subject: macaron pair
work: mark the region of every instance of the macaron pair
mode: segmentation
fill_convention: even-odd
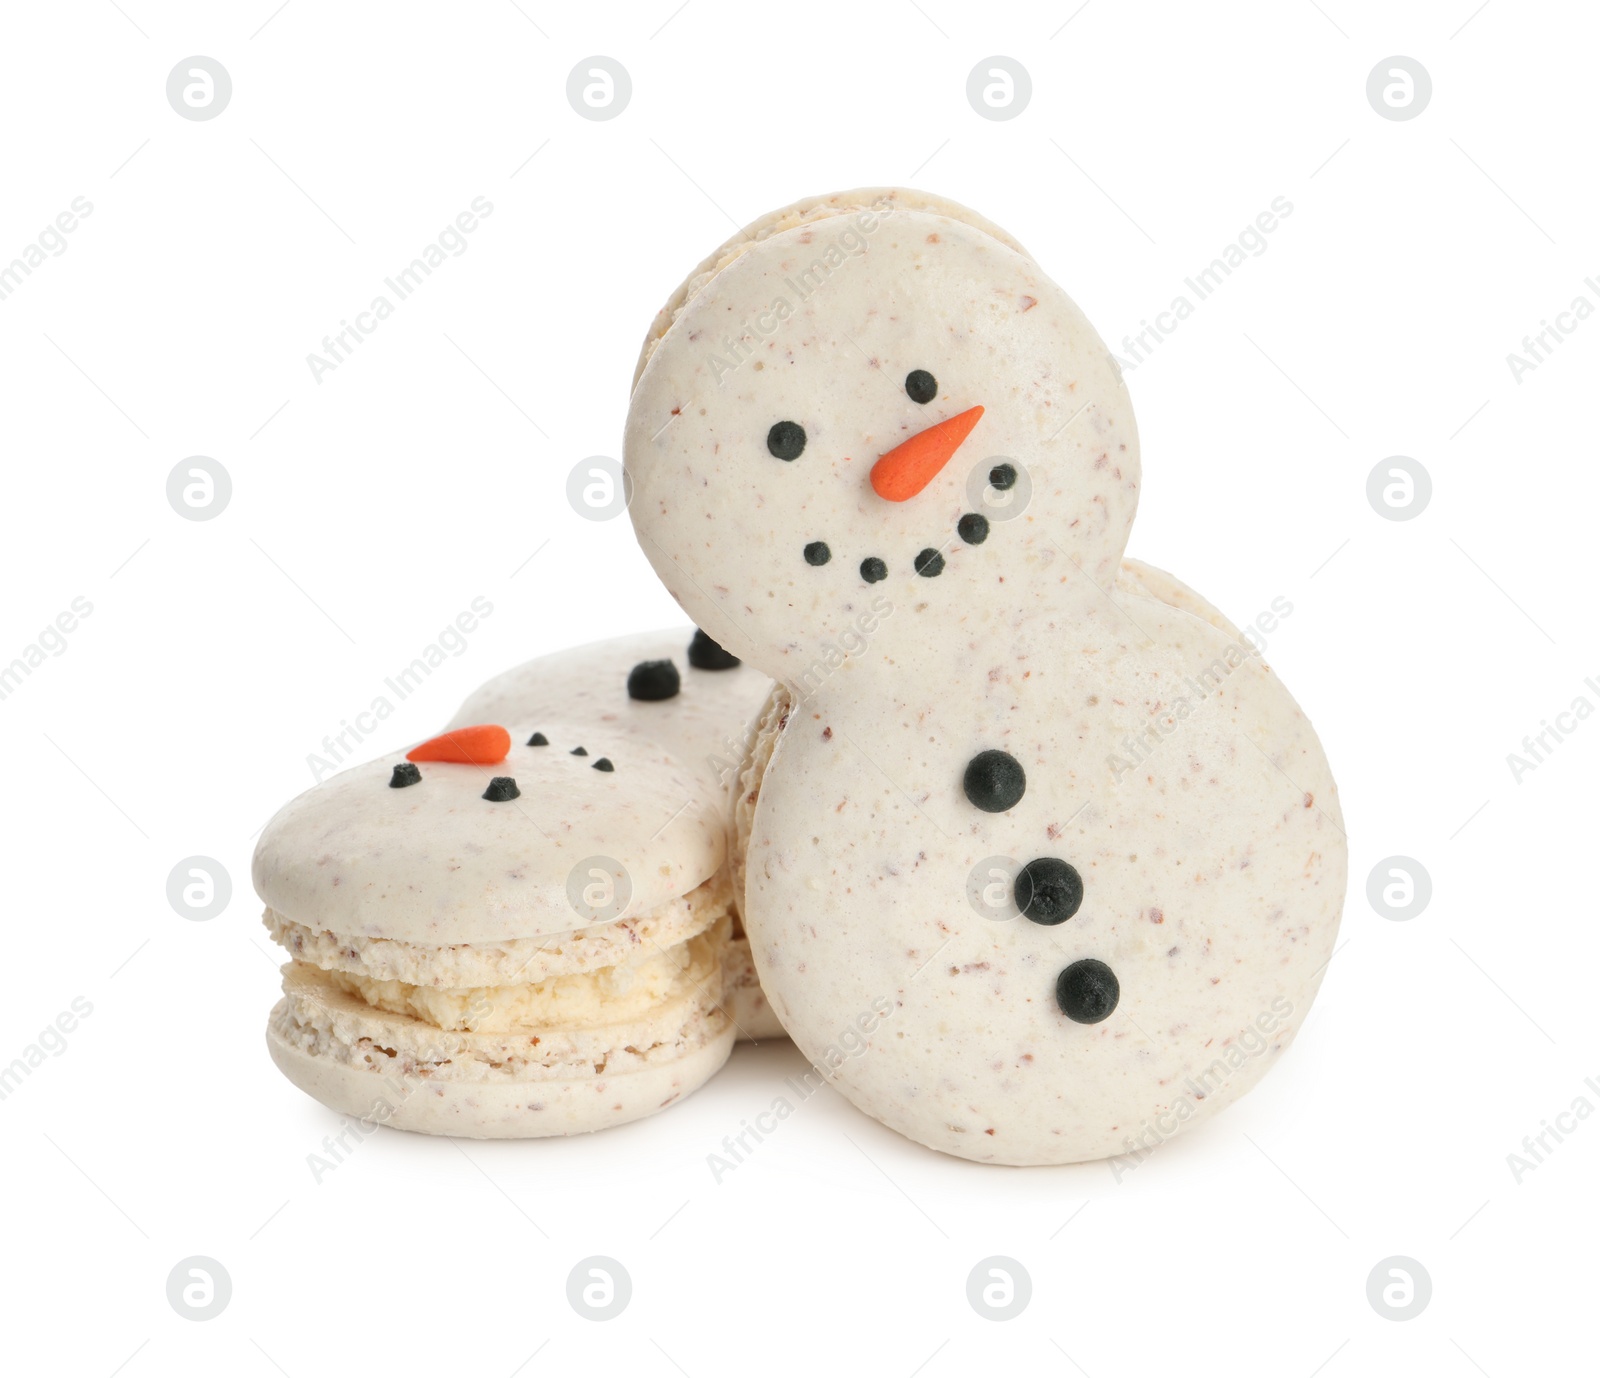
[[[535,660],[483,686],[439,737],[342,772],[288,803],[262,830],[252,869],[267,928],[290,956],[266,1035],[271,1056],[290,1081],[336,1111],[404,1129],[477,1138],[536,1137],[589,1131],[647,1116],[692,1092],[723,1064],[736,1037],[775,1033],[741,938],[727,859],[727,786],[737,765],[737,742],[770,682],[689,629],[629,637]]]

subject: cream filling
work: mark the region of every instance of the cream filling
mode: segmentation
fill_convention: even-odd
[[[685,982],[714,980],[715,991],[720,995],[719,953],[730,935],[731,921],[725,913],[712,928],[669,948],[652,947],[633,960],[591,972],[562,975],[525,983],[445,988],[426,987],[395,980],[378,980],[346,972],[329,972],[329,983],[380,1011],[409,1016],[439,1029],[454,1032],[493,1033],[543,1029],[578,1029],[645,1019],[651,1012],[682,993]]]
[[[442,990],[537,983],[555,976],[591,972],[631,962],[660,949],[674,947],[715,924],[728,910],[733,898],[726,868],[687,894],[671,899],[641,916],[557,934],[492,943],[434,946],[385,938],[340,934],[307,926],[269,908],[262,919],[269,932],[297,961],[379,983],[393,982]]]
[[[283,972],[284,997],[269,1017],[270,1036],[300,1054],[399,1078],[461,1082],[576,1080],[629,1073],[681,1059],[726,1034],[731,1026],[723,1008],[719,957],[708,938],[689,945],[696,963],[680,974],[670,998],[638,1019],[610,1018],[596,1026],[493,1032],[443,1030],[409,1015],[382,1011],[334,984],[333,975],[302,963],[288,963]]]

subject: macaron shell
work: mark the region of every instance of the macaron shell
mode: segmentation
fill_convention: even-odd
[[[1015,593],[1081,574],[1101,588],[1114,584],[1139,491],[1138,440],[1131,402],[1105,346],[1074,302],[1029,259],[981,226],[930,211],[902,210],[887,219],[852,252],[841,246],[843,223],[784,229],[739,255],[690,299],[652,353],[631,398],[623,456],[635,492],[629,510],[645,556],[674,597],[722,645],[774,678],[793,683],[837,649],[903,668],[918,645],[960,626],[962,635],[986,636],[1016,620]],[[917,433],[983,407],[971,437],[914,500],[885,503],[868,480],[878,459]],[[956,534],[962,517],[988,504],[982,478],[1005,456],[1027,456],[1025,501],[1013,517],[997,505],[986,540],[968,543]],[[772,428],[787,422],[805,432],[805,451],[790,463],[769,451]],[[912,401],[901,382],[914,367],[938,378],[939,396],[925,406]],[[809,263],[825,267],[830,255],[837,264],[812,291],[799,288]],[[924,552],[935,554],[938,577],[925,577]],[[774,325],[768,304],[782,301],[786,312]],[[886,571],[876,579],[861,572],[873,560]]]
[[[726,846],[720,797],[708,792],[703,774],[676,761],[655,743],[619,732],[609,739],[592,728],[541,718],[551,747],[526,747],[532,727],[519,723],[509,757],[491,767],[424,762],[421,782],[400,790],[388,786],[393,767],[405,756],[397,751],[328,779],[281,809],[262,831],[253,862],[254,887],[269,907],[300,925],[336,933],[437,945],[485,943],[569,932],[593,917],[572,904],[567,883],[579,863],[598,856],[616,862],[628,878],[632,898],[614,918],[641,915],[703,883],[723,864]],[[482,797],[492,775],[516,778],[521,797],[496,803]],[[611,773],[591,768],[602,751],[616,763]],[[572,756],[566,746],[588,742],[590,758]]]
[[[414,1070],[376,1071],[363,1064],[312,1051],[284,1031],[285,1000],[272,1012],[266,1040],[273,1062],[292,1083],[329,1108],[367,1122],[409,1131],[479,1139],[548,1137],[584,1133],[623,1124],[659,1112],[703,1085],[725,1063],[734,1042],[734,1026],[721,1013],[699,1014],[670,1056],[621,1071],[525,1079],[446,1080]],[[404,1046],[413,1035],[405,1026],[417,1024],[404,1016],[356,1013],[386,1047]],[[437,1038],[437,1031],[428,1030],[421,1036]]]
[[[793,711],[759,791],[748,856],[745,921],[764,989],[803,1054],[817,1058],[854,1019],[892,1001],[864,1052],[835,1069],[831,1083],[863,1110],[920,1143],[967,1158],[1009,1164],[1072,1163],[1124,1152],[1146,1123],[1198,1119],[1243,1094],[1284,1052],[1309,1009],[1333,950],[1344,894],[1346,851],[1336,790],[1312,728],[1275,675],[1256,658],[1245,655],[1169,740],[1118,780],[1107,767],[1160,704],[1173,704],[1196,669],[1241,648],[1200,617],[1156,601],[1119,594],[1114,610],[1095,592],[1060,620],[1071,634],[1010,646],[997,680],[963,646],[931,648],[919,674],[867,687],[842,668],[838,688]],[[1001,922],[969,904],[970,876],[991,858],[1064,857],[1082,874],[1084,904],[1070,921],[1051,928],[1018,915]],[[959,797],[960,764],[977,745],[1004,745],[1028,770],[1027,796],[1008,814],[982,814]],[[1120,1004],[1103,1023],[1072,1023],[1053,998],[1058,972],[1088,957],[1110,963],[1121,984]],[[1227,1057],[1238,1061],[1197,1097],[1186,1083]]]
[[[1119,593],[1153,599],[1189,613],[1209,623],[1234,641],[1240,640],[1239,630],[1222,612],[1196,591],[1168,572],[1139,560],[1123,558],[1116,586]]]
[[[787,1033],[760,984],[747,938],[737,937],[728,942],[722,954],[725,998],[724,1005],[732,1020],[738,1040],[754,1042],[786,1038]]]
[[[892,216],[897,212],[913,210],[936,213],[975,227],[1020,253],[1026,252],[1005,230],[969,208],[935,194],[909,188],[889,187],[864,187],[842,192],[809,196],[757,218],[709,254],[674,291],[654,319],[641,348],[633,378],[635,387],[652,352],[689,300],[702,287],[750,247],[781,232],[846,215]]]
[[[586,731],[595,741],[610,740],[613,734],[642,738],[700,776],[714,806],[721,809],[727,771],[735,766],[746,723],[762,702],[771,681],[748,666],[707,672],[689,667],[686,652],[695,629],[688,626],[622,637],[539,657],[496,675],[469,695],[446,728],[501,721],[527,722],[550,738],[550,749],[567,749],[579,742],[559,742],[542,723],[547,719],[589,725]],[[625,688],[630,670],[644,661],[670,659],[680,671],[680,691],[664,701],[629,700]]]

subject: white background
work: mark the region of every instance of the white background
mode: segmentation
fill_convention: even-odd
[[[1580,4],[1270,0],[1233,5],[816,0],[804,5],[659,4],[219,5],[92,1],[4,9],[0,264],[82,195],[94,211],[0,306],[5,526],[0,552],[0,663],[81,596],[94,611],[1,706],[8,885],[0,1063],[82,996],[94,1011],[4,1103],[6,1368],[77,1375],[448,1373],[912,1373],[1530,1375],[1591,1365],[1598,1122],[1584,1123],[1518,1183],[1506,1158],[1598,1080],[1593,783],[1600,727],[1592,718],[1518,784],[1505,757],[1600,675],[1593,614],[1595,319],[1518,383],[1506,357],[1600,275],[1593,155],[1600,21]],[[1279,195],[1294,213],[1129,379],[1142,428],[1145,488],[1130,552],[1177,573],[1243,622],[1284,596],[1295,606],[1266,653],[1318,726],[1343,792],[1353,880],[1338,957],[1292,1055],[1250,1098],[1136,1168],[988,1169],[919,1150],[822,1092],[718,1185],[705,1160],[804,1065],[787,1044],[745,1049],[694,1099],[657,1118],[582,1140],[464,1145],[381,1131],[318,1185],[306,1163],[336,1119],[277,1076],[261,1042],[278,975],[247,879],[255,831],[312,777],[305,760],[478,595],[495,611],[361,754],[427,735],[482,678],[538,652],[677,620],[622,522],[582,522],[563,496],[576,460],[617,452],[637,342],[666,293],[732,227],[809,192],[907,182],[970,204],[1014,232],[1117,347]],[[480,194],[494,214],[348,361],[316,383],[305,357]],[[188,923],[166,903],[167,872],[194,853],[221,861],[235,890],[222,917]],[[612,122],[580,120],[565,98],[567,72],[592,53],[627,66],[633,102]],[[623,1262],[634,1299],[614,1322],[581,1320],[565,1300],[568,1271],[595,1253]],[[164,496],[168,471],[196,453],[228,468],[234,496],[215,521],[181,521]],[[181,120],[164,97],[168,71],[193,53],[224,63],[235,90],[216,120]],[[1434,498],[1415,521],[1384,521],[1366,501],[1368,471],[1398,453],[1430,470]],[[1386,922],[1366,902],[1368,871],[1393,853],[1419,859],[1435,889],[1419,918]],[[964,95],[969,70],[995,53],[1028,67],[1033,101],[1012,121],[981,120]],[[1367,73],[1392,53],[1421,61],[1435,89],[1420,118],[1393,123],[1367,104]],[[988,1255],[1016,1258],[1032,1275],[1032,1305],[1006,1324],[974,1314],[965,1278]],[[201,1324],[168,1306],[167,1273],[190,1254],[220,1260],[234,1283],[228,1309]],[[1367,1274],[1391,1254],[1421,1261],[1434,1282],[1428,1310],[1399,1324],[1368,1305]]]

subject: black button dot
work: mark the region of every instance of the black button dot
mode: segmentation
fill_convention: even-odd
[[[917,369],[908,374],[905,381],[905,389],[910,399],[922,406],[934,400],[938,392],[938,384],[933,375],[925,370]]]
[[[1044,857],[1030,861],[1017,875],[1013,888],[1013,896],[1018,909],[1028,919],[1044,925],[1055,925],[1069,920],[1078,910],[1083,900],[1083,884],[1078,872],[1068,863],[1058,858]]]
[[[804,547],[803,555],[808,564],[814,566],[826,565],[831,560],[831,550],[825,542],[819,541],[813,541]]]
[[[1014,807],[1023,797],[1026,786],[1025,770],[1013,756],[1001,750],[991,749],[980,752],[969,761],[964,773],[963,786],[967,798],[976,807],[989,813],[1002,813]]]
[[[534,732],[525,745],[532,746],[547,746],[549,743],[547,738],[542,732]]]
[[[1013,487],[1017,478],[1016,468],[1011,463],[1002,463],[991,468],[989,476],[990,486],[1001,491],[1006,491]]]
[[[877,557],[868,557],[862,561],[859,570],[862,579],[869,584],[881,581],[887,577],[887,567],[885,562]]]
[[[421,781],[421,773],[417,765],[409,762],[402,762],[394,766],[389,786],[396,789],[411,786]]]
[[[973,545],[982,544],[987,538],[990,529],[988,520],[979,513],[967,513],[960,518],[957,525],[957,533],[965,543]]]
[[[914,566],[917,574],[924,577],[935,577],[943,572],[945,565],[944,556],[935,548],[925,548],[915,557]]]
[[[588,753],[585,747],[581,746],[576,747],[569,753],[575,756],[586,757]]]
[[[482,798],[491,802],[504,802],[518,798],[520,791],[514,777],[493,777]]]
[[[791,421],[780,421],[770,428],[767,438],[767,447],[774,457],[784,461],[792,461],[799,457],[806,445],[806,433],[802,427]]]
[[[688,648],[687,657],[691,667],[702,670],[719,671],[736,668],[742,663],[702,630],[697,628]]]
[[[608,757],[596,758],[592,765],[592,769],[598,770],[604,772],[613,772],[614,768],[613,764]]]
[[[1080,1024],[1093,1024],[1105,1020],[1116,1009],[1120,996],[1120,985],[1112,969],[1104,962],[1090,958],[1072,963],[1059,973],[1056,983],[1056,1000],[1063,1013],[1070,1019]]]
[[[630,671],[627,682],[627,692],[631,699],[642,701],[661,701],[670,699],[678,694],[680,687],[679,671],[669,659],[639,662]]]

